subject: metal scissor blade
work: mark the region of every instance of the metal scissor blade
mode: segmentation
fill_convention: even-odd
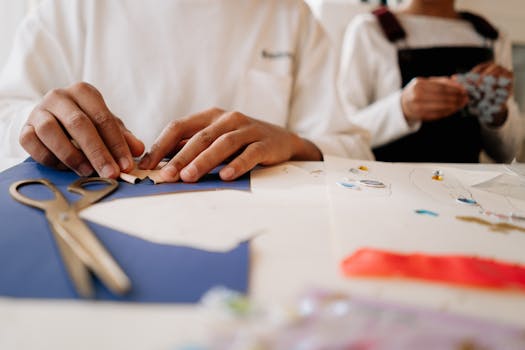
[[[52,222],[60,221],[54,225],[57,232],[64,240],[83,263],[113,292],[117,294],[124,294],[129,291],[131,287],[131,283],[128,277],[109,253],[83,221],[79,218],[74,210],[70,210],[66,213],[62,213],[52,219]]]
[[[95,294],[91,280],[91,276],[87,267],[79,258],[69,245],[61,236],[58,232],[56,232],[54,227],[52,227],[53,234],[59,250],[63,262],[78,295],[84,298],[93,298]]]

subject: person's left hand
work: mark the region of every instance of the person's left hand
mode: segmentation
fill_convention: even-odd
[[[232,156],[234,157],[219,173],[221,179],[228,181],[236,179],[259,164],[264,165],[272,165],[293,159],[300,160],[322,160],[322,154],[314,144],[281,127],[251,118],[239,112],[228,112],[215,108],[197,114],[172,121],[163,131],[152,147],[150,152],[144,156],[138,166],[143,169],[154,169],[165,156],[176,153],[174,157],[162,169],[160,173],[165,182],[174,182],[180,179],[185,182],[194,182]]]

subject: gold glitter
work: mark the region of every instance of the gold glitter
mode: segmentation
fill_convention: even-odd
[[[493,223],[489,221],[477,217],[469,216],[455,216],[458,220],[470,223],[474,223],[488,227],[492,232],[499,233],[507,234],[513,231],[517,231],[525,234],[525,228],[513,224],[507,223]]]

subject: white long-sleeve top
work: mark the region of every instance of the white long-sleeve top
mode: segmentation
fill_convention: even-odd
[[[127,127],[149,147],[170,120],[197,113],[212,107],[239,111],[249,116],[282,126],[314,142],[323,153],[363,159],[370,159],[369,134],[345,119],[336,90],[337,63],[325,34],[303,0],[47,0],[23,22],[16,36],[14,48],[0,76],[0,151],[3,157],[27,157],[18,140],[19,132],[31,111],[47,92],[55,88],[63,88],[80,81],[88,82],[99,89],[111,111],[123,120]]]
[[[347,27],[343,44],[339,79],[338,83],[347,117],[354,123],[370,131],[372,138],[372,147],[381,146],[418,131],[422,123],[408,124],[404,116],[401,105],[402,79],[398,64],[397,52],[400,44],[404,48],[418,48],[452,46],[486,46],[486,40],[477,33],[469,22],[462,20],[448,19],[426,16],[402,14],[396,15],[407,34],[407,39],[397,44],[390,43],[384,34],[376,17],[371,14],[363,14],[355,17]],[[522,141],[521,120],[516,103],[510,98],[507,105],[509,111],[507,120],[504,125],[498,128],[492,128],[482,124],[482,135],[484,151],[496,161],[507,162],[514,158]],[[494,42],[495,62],[510,70],[512,66],[511,47],[508,37],[500,32],[500,38]]]

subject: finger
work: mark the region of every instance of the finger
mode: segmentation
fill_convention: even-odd
[[[459,96],[467,95],[467,92],[463,86],[459,83],[449,78],[441,78],[437,79],[428,79],[427,84],[425,91],[430,94],[449,95],[461,95]]]
[[[141,156],[144,152],[145,150],[145,146],[143,142],[139,139],[128,129],[120,118],[115,117],[117,122],[122,130],[123,132],[124,137],[130,149],[131,153],[133,157],[137,157]]]
[[[421,96],[414,102],[422,105],[429,104],[434,104],[453,105],[460,106],[468,103],[468,95],[450,94],[429,94],[424,96]]]
[[[22,129],[20,135],[19,141],[22,146],[29,155],[37,162],[46,166],[56,168],[60,163],[57,157],[54,156],[52,152],[48,150],[46,146],[39,140],[37,136],[33,126],[27,123]]]
[[[82,152],[77,149],[71,142],[69,138],[65,133],[55,117],[48,112],[43,110],[40,110],[31,117],[31,124],[33,127],[36,135],[42,144],[62,163],[70,169],[71,169],[81,176],[88,176],[93,173],[93,169]]]
[[[225,181],[231,181],[241,176],[252,169],[257,165],[264,162],[265,152],[266,148],[262,142],[256,142],[250,144],[242,153],[221,170],[219,174],[221,178]]]
[[[256,139],[256,135],[252,133],[239,130],[236,130],[222,135],[209,147],[202,152],[188,165],[181,170],[180,177],[184,182],[193,182],[197,181],[203,176],[222,163],[231,156],[252,142]]]
[[[194,136],[188,140],[186,144],[161,171],[163,178],[167,181],[176,181],[177,178],[182,176],[181,171],[185,168],[183,180],[189,182],[197,181],[201,176],[205,174],[204,171],[211,169],[207,166],[196,167],[202,164],[202,162],[189,166],[201,153],[207,149],[222,135],[232,131],[237,127],[223,119],[197,132]],[[218,162],[213,164],[217,166],[220,162],[233,153],[232,152]]]
[[[410,104],[410,109],[414,111],[431,109],[442,108],[459,109],[467,105],[469,100],[468,95],[462,95],[454,94],[450,95],[434,94],[426,94],[424,95],[420,95],[415,99],[409,102]]]
[[[460,108],[461,108],[461,105],[455,102],[431,101],[432,102],[428,102],[420,104],[420,110],[424,111],[425,112],[454,112]]]
[[[504,69],[501,67],[495,64],[489,66],[481,73],[486,76],[492,75],[493,76],[498,76],[502,74],[503,74]]]
[[[432,77],[427,80],[432,83],[437,83],[446,85],[456,87],[459,89],[461,89],[464,87],[452,77],[444,76],[446,77],[443,76],[439,77]]]
[[[106,105],[102,96],[93,86],[85,83],[78,83],[68,89],[72,98],[75,102],[91,120],[98,132],[106,147],[119,165],[119,170],[128,171],[132,169],[133,165],[132,155],[122,129],[115,116],[111,113]]]
[[[439,101],[443,100],[450,101],[457,101],[462,103],[468,99],[468,95],[466,90],[460,89],[454,86],[450,86],[442,84],[436,83],[429,83],[424,86],[420,86],[416,89],[408,93],[408,101],[412,101],[412,103],[421,102],[419,103],[426,102]]]
[[[432,102],[426,103],[416,105],[415,110],[418,115],[427,121],[429,117],[433,119],[440,117],[446,117],[451,115],[458,111],[462,107],[455,104],[445,104],[437,102]]]
[[[172,160],[170,166],[166,169],[166,173],[170,172],[175,173],[174,168],[178,171],[185,170],[181,177],[185,181],[195,181],[210,170],[217,165],[227,157],[237,151],[240,146],[236,143],[235,139],[238,134],[234,132],[233,137],[225,137],[219,144],[226,155],[219,159],[218,163],[213,159],[221,157],[215,148],[210,152],[216,156],[209,160],[213,162],[213,167],[206,166],[204,167],[196,167],[204,162],[192,163],[196,158],[216,142],[220,137],[236,130],[241,124],[234,121],[234,113],[229,113],[209,126],[198,132],[191,138],[187,142],[185,146],[175,156]],[[232,151],[227,150],[228,146],[235,149]],[[191,162],[193,166],[188,166]]]
[[[139,164],[139,167],[143,169],[152,169],[157,166],[160,161],[168,154],[172,152],[179,144],[182,140],[190,138],[198,132],[208,126],[218,114],[225,113],[221,110],[217,109],[213,109],[177,120],[170,122],[166,128],[162,131],[160,135],[152,146],[150,151],[145,155]]]
[[[509,79],[510,79],[510,84],[506,85],[504,88],[508,90],[509,92],[512,91],[514,83],[514,74],[510,71],[501,66],[495,65],[486,70],[486,75],[488,76],[492,76],[498,78],[503,77]]]
[[[124,130],[123,133],[125,139],[128,145],[130,150],[133,157],[138,157],[142,155],[144,153],[145,147],[144,143],[138,139],[135,135],[128,130]]]
[[[487,67],[493,64],[493,62],[491,61],[487,62],[486,62],[479,64],[476,66],[470,71],[471,73],[482,74]]]
[[[172,158],[186,145],[189,140],[187,139],[180,141],[179,143],[173,150],[164,157],[166,158]]]
[[[62,92],[52,92],[58,96],[51,96],[46,110],[56,117],[65,129],[78,144],[84,154],[101,177],[116,178],[120,173],[120,169],[113,158],[100,136],[96,128],[89,117],[71,99],[69,95]]]

